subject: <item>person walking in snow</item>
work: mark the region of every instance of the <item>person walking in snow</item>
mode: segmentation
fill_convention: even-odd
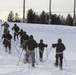
[[[7,48],[9,48],[9,55],[11,52],[11,42],[12,36],[9,32],[9,30],[6,34],[3,34],[2,38],[4,38],[3,43],[3,44],[5,48],[5,52],[7,52]]]
[[[25,33],[27,32],[24,31],[21,37],[22,43],[22,48],[25,49],[26,49],[25,44],[25,42],[29,39],[29,35]]]
[[[12,30],[14,30],[14,41],[16,41],[16,36],[18,40],[18,35],[20,28],[16,25],[18,24],[14,24],[14,27],[12,27]]]
[[[62,70],[63,60],[63,51],[66,49],[64,43],[63,45],[62,41],[60,37],[58,40],[58,43],[54,44],[51,45],[53,46],[51,47],[56,48],[56,53],[55,58],[56,56],[55,66],[58,66],[59,65],[61,70]]]
[[[37,45],[39,48],[39,55],[41,63],[43,60],[43,56],[44,48],[47,47],[47,44],[44,44],[42,39],[41,39],[39,44]]]
[[[31,57],[32,63],[32,67],[35,67],[35,52],[34,51],[37,46],[37,42],[33,39],[33,35],[30,35],[29,39],[25,42],[26,48],[27,48],[26,53],[26,62],[30,62],[28,61],[29,59],[29,55]]]
[[[22,28],[18,34],[19,36],[20,34],[20,44],[22,47],[22,41],[23,31]]]
[[[6,34],[8,32],[9,24],[6,22],[5,22],[0,26],[4,27],[3,35],[4,34]]]

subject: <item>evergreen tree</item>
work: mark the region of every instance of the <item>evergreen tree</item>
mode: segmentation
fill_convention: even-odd
[[[40,23],[43,24],[47,24],[46,19],[47,21],[47,17],[45,11],[41,11],[43,12],[40,14]]]
[[[27,23],[34,23],[35,19],[35,14],[33,10],[31,8],[29,11],[28,9],[27,16]]]
[[[73,19],[71,15],[69,13],[68,16],[66,18],[66,24],[72,26],[73,24]]]
[[[66,24],[66,21],[64,17],[62,16],[60,18],[61,20],[61,24],[64,25]]]
[[[36,14],[34,14],[34,23],[40,23],[40,19],[38,15]]]
[[[18,13],[15,13],[14,20],[14,22],[21,22],[20,18],[19,17]]]
[[[10,13],[8,15],[7,21],[9,22],[13,22],[14,20],[14,14],[11,10]]]
[[[60,15],[59,16],[55,14],[54,14],[52,15],[51,16],[51,24],[61,24]]]

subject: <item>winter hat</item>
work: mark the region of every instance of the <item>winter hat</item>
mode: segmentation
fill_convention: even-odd
[[[59,37],[58,42],[59,43],[63,42],[62,41]]]
[[[33,39],[33,35],[30,35],[30,38]]]

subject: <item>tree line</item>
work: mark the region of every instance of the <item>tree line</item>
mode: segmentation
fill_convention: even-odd
[[[42,13],[40,14],[35,13],[33,9],[29,9],[27,12],[26,20],[25,18],[26,23],[33,23],[44,24],[48,24],[49,18],[49,13],[47,13],[44,11],[40,12]],[[64,16],[55,14],[51,14],[51,20],[50,24],[62,25],[66,25],[73,26],[73,18],[69,13],[65,19]],[[22,22],[22,18],[19,17],[18,13],[15,13],[15,16],[14,14],[11,10],[7,17],[7,21],[10,22]]]

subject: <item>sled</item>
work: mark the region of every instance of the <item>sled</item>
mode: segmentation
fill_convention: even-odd
[[[27,63],[32,63],[31,55],[30,57],[29,55],[28,62],[26,62],[26,52],[24,50],[21,56],[21,61],[26,64]]]

